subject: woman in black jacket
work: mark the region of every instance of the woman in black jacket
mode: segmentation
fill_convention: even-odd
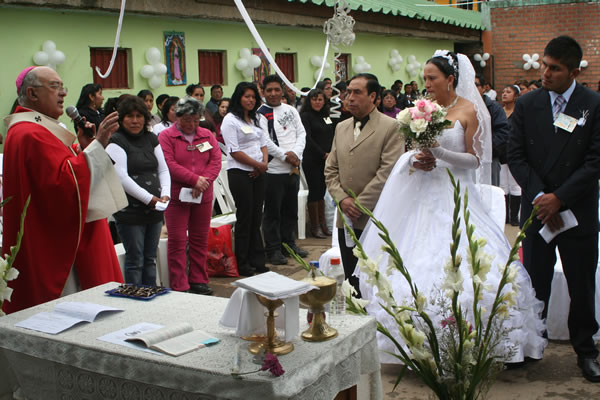
[[[325,206],[324,199],[326,188],[324,172],[325,162],[330,152],[334,134],[334,126],[329,114],[329,103],[322,89],[314,89],[309,92],[300,111],[300,115],[306,132],[306,142],[302,164],[309,190],[308,199],[308,204],[311,234],[317,238],[324,238],[331,235],[325,220]]]

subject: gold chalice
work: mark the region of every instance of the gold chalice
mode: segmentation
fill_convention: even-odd
[[[299,296],[301,303],[308,307],[313,314],[313,318],[309,328],[301,334],[302,340],[316,342],[328,340],[336,337],[338,334],[337,330],[331,327],[325,322],[324,313],[324,305],[330,302],[334,297],[336,293],[336,280],[325,276],[316,276],[311,275],[303,280],[318,288]]]
[[[267,316],[267,337],[263,340],[257,340],[250,344],[249,345],[249,351],[253,354],[259,354],[264,348],[265,354],[270,353],[278,355],[282,355],[290,353],[294,348],[292,343],[282,341],[276,337],[275,324],[275,310],[283,304],[282,299],[271,300],[263,296],[256,294],[259,301],[262,305],[266,307],[268,311],[265,315]]]

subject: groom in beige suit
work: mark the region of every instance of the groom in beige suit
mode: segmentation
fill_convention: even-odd
[[[344,106],[354,116],[337,124],[334,140],[331,151],[326,161],[325,176],[329,193],[338,201],[347,220],[351,221],[354,230],[359,237],[368,221],[368,217],[360,212],[349,193],[350,189],[358,196],[358,200],[365,208],[374,209],[386,180],[397,160],[404,151],[404,142],[395,120],[378,111],[375,104],[381,88],[376,76],[366,73],[355,75],[349,82]],[[338,217],[337,224],[339,245],[346,278],[359,292],[358,277],[352,277],[357,261],[352,252],[352,247],[347,247],[342,220]]]

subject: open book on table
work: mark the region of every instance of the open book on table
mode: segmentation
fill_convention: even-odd
[[[183,323],[172,326],[160,328],[160,329],[127,338],[125,341],[143,343],[147,348],[159,351],[174,356],[179,356],[198,349],[218,343],[220,340],[200,330],[196,330],[188,323]]]

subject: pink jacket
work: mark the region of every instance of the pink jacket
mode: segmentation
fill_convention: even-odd
[[[177,124],[173,124],[172,126],[162,131],[158,137],[171,177],[171,201],[179,202],[179,194],[182,187],[191,188],[195,186],[199,176],[203,176],[209,180],[210,184],[209,188],[203,193],[202,203],[212,202],[213,192],[213,182],[217,177],[221,169],[221,152],[217,141],[211,131],[200,127],[196,128],[196,134],[191,145],[178,129]],[[200,153],[196,146],[205,142],[211,143],[212,149]]]

